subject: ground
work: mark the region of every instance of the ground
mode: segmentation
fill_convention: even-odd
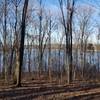
[[[67,83],[61,84],[59,84],[55,81],[51,82],[51,83],[46,80],[37,80],[25,81],[26,80],[22,81],[22,87],[15,87],[14,85],[10,84],[7,86],[7,84],[2,84],[2,86],[0,86],[0,100],[99,100],[100,98],[100,83],[98,82],[99,83],[89,82],[79,82],[73,83],[69,85]],[[2,82],[2,81],[0,82],[1,84]]]

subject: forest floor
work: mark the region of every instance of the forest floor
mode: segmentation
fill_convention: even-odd
[[[28,82],[27,81],[23,81],[22,83],[22,87],[16,87],[13,85],[6,86],[8,85],[6,84],[2,84],[2,87],[0,84],[0,100],[100,100],[100,83],[96,83],[90,82],[92,83],[86,82],[79,82],[68,85],[69,84],[59,84],[56,82],[55,81],[51,83],[44,80],[32,80]],[[2,83],[1,81],[0,83]]]

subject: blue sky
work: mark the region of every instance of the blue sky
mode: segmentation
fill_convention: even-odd
[[[94,8],[92,9],[95,9],[95,12],[93,16],[93,20],[99,20],[97,22],[99,21],[100,22],[99,18],[100,20],[99,16],[100,17],[99,15],[98,17],[98,13],[100,13],[99,11],[100,5],[100,0],[76,0],[76,6],[83,5],[88,5]],[[56,13],[58,16],[57,12],[58,13],[59,10],[60,12],[59,8],[59,4],[58,0],[43,0],[41,1],[45,2],[45,7],[47,10],[47,12],[49,8],[50,9],[52,13],[56,16]],[[96,34],[95,36],[96,32],[95,27],[94,29],[94,33],[92,36],[91,34],[90,41],[96,42]],[[58,34],[59,33],[56,32],[52,33],[53,37],[57,37],[56,40],[57,39],[59,38],[57,36]],[[31,4],[34,2],[31,2],[35,0],[30,0]],[[37,1],[38,0],[36,0],[36,1]],[[94,21],[94,22],[95,22],[96,21]],[[92,38],[92,39],[91,40],[91,38]],[[54,40],[55,40],[55,39],[54,39]]]
[[[76,0],[77,5],[84,4],[88,4],[94,6],[96,8],[100,8],[100,0]],[[58,4],[58,0],[43,0],[45,2],[46,1],[46,5],[50,5],[48,6],[52,5],[55,6],[53,5],[57,6]]]
[[[96,20],[98,20],[100,24],[100,16],[97,16],[99,12],[100,13],[99,11],[100,7],[100,0],[77,0],[76,4],[78,5],[87,4],[85,5],[90,5],[96,9],[96,12],[94,16]],[[45,7],[50,9],[55,13],[58,8],[59,10],[59,7],[58,0],[43,0],[44,3],[45,1]],[[29,0],[32,5],[33,3],[33,1],[35,0]],[[92,40],[96,41],[96,38],[92,39]],[[2,0],[0,0],[1,3]],[[37,1],[38,0],[36,0],[36,1]],[[93,37],[93,36],[92,35],[92,37]],[[95,36],[94,35],[94,37],[95,37]]]
[[[83,5],[88,5],[92,7],[92,8],[96,10],[93,11],[95,11],[93,16],[93,20],[98,20],[100,22],[99,18],[100,20],[100,16],[97,15],[100,13],[99,11],[100,7],[100,0],[76,0],[76,6]],[[59,7],[58,0],[42,0],[47,2],[45,4],[46,6],[47,7],[56,12],[56,11]],[[95,42],[96,40],[96,35],[95,37],[96,31],[94,27],[94,33],[95,34],[91,35],[90,40],[91,41]],[[92,36],[92,40],[91,38]]]

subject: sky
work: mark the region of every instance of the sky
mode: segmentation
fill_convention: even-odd
[[[98,12],[100,14],[99,10],[100,8],[100,0],[76,0],[76,6],[81,5],[85,5],[83,4],[88,5],[89,5],[93,7],[95,10],[94,19],[99,21],[100,24],[100,17],[99,19],[100,16],[98,16]],[[57,12],[58,9],[59,11],[59,5],[58,0],[43,0],[44,3],[45,1],[45,6],[46,8],[51,9],[51,10],[53,13],[54,14],[58,13]],[[91,35],[90,40],[92,42],[96,42],[96,36],[95,35],[97,31],[94,27],[95,30],[94,31],[95,34]],[[33,1],[35,0],[29,0],[31,5],[32,3],[33,5]],[[55,32],[53,36],[53,37],[57,37],[54,35],[58,33]],[[2,0],[0,0],[0,1],[1,1]],[[36,0],[36,1],[37,1],[38,0]],[[58,37],[57,38],[58,40]]]
[[[93,20],[95,21],[99,21],[100,22],[99,18],[100,19],[99,13],[100,14],[99,10],[100,8],[100,0],[76,0],[76,6],[82,5],[86,5],[91,6],[94,10],[95,11],[93,17],[94,15]],[[57,9],[58,10],[59,9],[59,5],[58,0],[42,0],[46,2],[45,5],[55,13]],[[92,42],[96,43],[97,41],[96,35],[97,31],[97,28],[96,30],[94,25],[94,34],[91,35],[89,39],[90,42]]]

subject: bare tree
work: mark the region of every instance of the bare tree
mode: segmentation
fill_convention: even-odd
[[[51,51],[52,53],[51,49],[52,50],[51,46],[51,42],[52,36],[51,38],[52,33],[56,30],[56,25],[55,21],[56,23],[55,18],[54,19],[50,10],[49,13],[47,17],[47,24],[48,28],[47,26],[48,30],[47,28],[48,41],[48,47],[47,45],[48,51],[48,68],[49,74],[48,72],[49,76],[50,83],[52,79],[52,71],[51,58]]]
[[[5,72],[5,81],[7,81],[7,67],[6,62],[7,64],[6,60],[7,62],[7,41],[6,43],[7,37],[7,0],[5,0],[4,3],[4,26],[3,33],[4,31],[3,35],[4,34],[3,36],[4,40],[3,53],[3,64]]]
[[[43,59],[44,53],[47,43],[48,40],[47,33],[48,28],[47,27],[48,22],[46,16],[43,14],[47,14],[45,12],[43,1],[44,0],[40,0],[38,1],[39,5],[39,9],[38,12],[40,13],[37,13],[38,17],[39,25],[37,27],[39,36],[38,40],[39,38],[38,43],[39,41],[39,48],[38,46],[39,53],[38,57],[39,63],[38,67],[39,77],[41,73],[42,75],[43,69]]]
[[[19,59],[19,67],[18,65],[19,69],[18,67],[17,78],[17,86],[21,86],[21,71],[23,64],[23,58],[24,50],[24,46],[25,32],[25,27],[26,29],[25,24],[26,16],[28,5],[28,1],[30,0],[25,0],[23,10],[22,17],[21,30],[21,37],[20,46]]]
[[[18,58],[19,54],[19,42],[20,38],[19,40],[20,34],[19,36],[20,27],[20,23],[18,23],[19,19],[18,18],[18,8],[21,1],[22,0],[13,0],[11,1],[12,7],[16,8],[14,10],[14,14],[12,11],[13,17],[14,19],[15,17],[15,22],[12,24],[13,28],[12,26],[13,30],[13,34],[12,41],[11,52],[10,61],[9,70],[11,70],[12,68],[14,66],[13,70],[12,69],[13,72],[12,71],[13,75],[13,80],[15,84],[17,81],[17,73],[19,61],[18,59],[19,57]],[[16,65],[14,65],[13,65],[13,61],[16,60],[14,64]],[[11,71],[10,72],[9,74],[11,74]]]
[[[65,60],[65,64],[67,67],[67,77],[68,75],[67,80],[69,84],[72,80],[72,22],[74,9],[74,5],[75,1],[73,0],[69,1],[71,0],[68,0],[64,2],[63,0],[59,0],[60,8],[62,16],[62,23],[64,28],[64,32],[66,37],[66,53]],[[67,4],[65,6],[67,9],[67,17],[66,15],[67,19],[66,21],[64,10],[64,4]]]
[[[80,34],[80,51],[81,49],[80,53],[81,59],[82,73],[82,78],[84,78],[84,69],[86,61],[86,51],[88,39],[90,35],[91,33],[92,35],[92,26],[90,26],[91,24],[92,10],[91,8],[87,7],[79,7],[81,8],[76,10],[78,11],[76,11],[77,13],[78,23],[77,27],[78,25],[78,29],[77,29]]]

